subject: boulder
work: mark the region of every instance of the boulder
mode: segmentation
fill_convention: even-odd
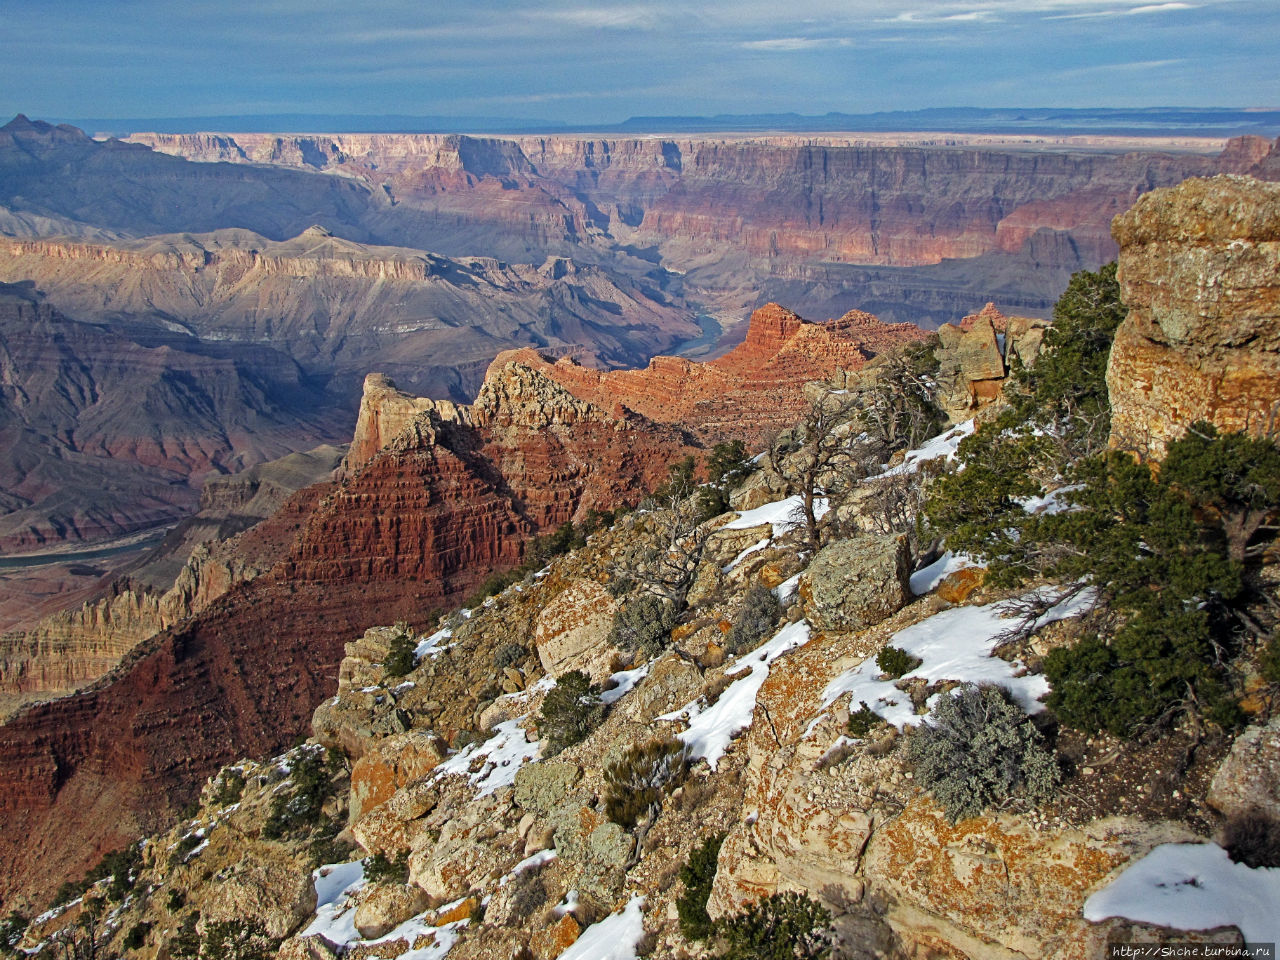
[[[369,939],[384,936],[402,923],[424,911],[429,906],[429,899],[424,891],[417,887],[400,884],[378,884],[365,894],[355,912],[354,925],[362,937]]]
[[[912,597],[909,587],[909,553],[906,535],[884,536],[866,534],[828,544],[816,555],[798,585],[805,615],[811,625],[818,630],[845,631],[860,630],[878,623],[902,608]]]
[[[544,761],[539,763],[525,765],[517,772],[514,785],[515,802],[522,808],[545,816],[550,814],[569,794],[581,775],[581,769],[575,764],[556,761]]]
[[[651,667],[648,674],[633,691],[618,704],[614,709],[633,722],[648,723],[657,717],[675,710],[694,699],[701,691],[703,686],[703,676],[696,664],[674,653],[668,653],[654,663]]]
[[[352,768],[351,777],[349,822],[354,824],[364,814],[390,799],[399,788],[426,775],[444,759],[448,752],[446,744],[435,734],[424,731],[411,731],[381,739],[357,760]]]
[[[1280,821],[1280,717],[1264,725],[1252,726],[1236,739],[1213,779],[1207,798],[1211,805],[1229,817],[1256,809]]]
[[[1244,430],[1257,434],[1269,428],[1280,400],[1280,185],[1238,176],[1189,179],[1175,187],[1153,190],[1113,221],[1112,233],[1120,247],[1118,276],[1123,300],[1130,312],[1116,332],[1107,370],[1113,446],[1161,460],[1167,445],[1196,420],[1207,420],[1226,432]]]
[[[261,923],[267,934],[274,938],[283,938],[294,932],[316,909],[316,894],[307,865],[279,843],[250,842],[239,848],[240,860],[222,869],[215,888],[216,894],[199,904],[204,923],[253,919]]]
[[[540,613],[535,626],[534,638],[542,667],[549,676],[558,677],[571,670],[585,670],[597,683],[609,676],[613,648],[607,643],[618,604],[601,584],[590,580],[575,580]]]

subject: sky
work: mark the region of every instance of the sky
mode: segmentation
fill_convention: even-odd
[[[955,106],[1000,107],[1280,106],[1280,0],[821,0],[648,0],[609,2],[508,0],[165,0],[4,0],[0,20],[0,113],[38,118],[146,118],[290,113],[494,117],[578,124],[618,122],[632,116],[855,112]]]

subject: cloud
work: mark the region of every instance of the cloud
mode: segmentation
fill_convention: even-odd
[[[653,29],[663,21],[656,9],[642,6],[631,7],[591,7],[545,12],[535,16],[587,29],[646,30]]]
[[[785,37],[741,42],[739,46],[744,49],[777,52],[790,52],[852,45],[852,41],[847,38],[825,38]]]
[[[1151,4],[1135,7],[1125,12],[1129,15],[1162,12],[1195,9],[1195,5],[1182,2],[1165,2],[1167,3]]]

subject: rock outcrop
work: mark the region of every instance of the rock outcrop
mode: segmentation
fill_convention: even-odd
[[[1274,429],[1280,417],[1280,186],[1236,175],[1190,180],[1174,188],[1151,191],[1114,222],[1113,231],[1120,248],[1118,279],[1129,315],[1116,332],[1107,374],[1112,410],[1112,444],[1155,459],[1195,421],[1205,420],[1226,431],[1244,430],[1256,435]]]

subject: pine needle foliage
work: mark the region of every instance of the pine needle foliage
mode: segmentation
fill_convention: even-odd
[[[599,686],[592,684],[587,674],[578,669],[562,675],[544,699],[538,724],[538,733],[544,744],[547,756],[556,755],[568,747],[583,741],[603,720],[605,707],[601,700]]]
[[[689,940],[704,940],[713,933],[715,926],[706,909],[717,869],[718,855],[726,835],[721,833],[709,837],[691,851],[688,861],[680,868],[679,877],[685,889],[676,902],[680,928],[684,937]]]
[[[831,956],[832,938],[828,929],[832,916],[823,906],[803,893],[790,891],[774,894],[747,906],[741,913],[723,920],[716,925],[716,930],[726,941],[728,948],[721,960],[817,960]]]
[[[685,745],[673,736],[652,740],[629,747],[619,760],[607,765],[604,770],[604,813],[609,820],[629,830],[646,818],[652,820],[661,806],[663,797],[674,789],[684,777],[686,765]]]

